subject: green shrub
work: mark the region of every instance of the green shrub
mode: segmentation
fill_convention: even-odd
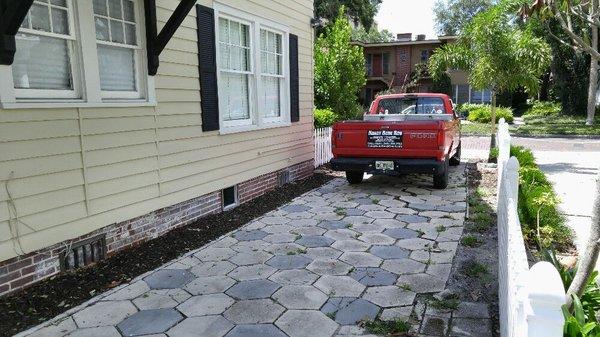
[[[540,248],[550,247],[554,246],[560,249],[569,247],[571,243],[571,231],[565,224],[566,222],[564,216],[558,211],[558,198],[555,193],[551,183],[543,172],[539,168],[535,162],[535,158],[531,150],[518,146],[511,146],[511,155],[517,158],[520,164],[519,179],[519,199],[518,210],[521,223],[525,237],[531,242],[536,242]],[[540,229],[536,228],[539,220]]]
[[[472,122],[487,123],[491,122],[491,106],[487,105],[473,105],[471,104],[467,106],[468,110],[468,115],[467,119]],[[512,110],[510,108],[498,107],[496,109],[496,123],[502,118],[504,118],[506,122],[511,123],[513,122],[514,118]]]
[[[331,126],[336,120],[336,114],[332,111],[328,109],[315,109],[314,114],[314,122],[315,128],[322,128]]]
[[[562,107],[561,103],[554,102],[540,101],[535,101],[531,107],[524,113],[524,116],[548,116],[559,115],[562,111]]]

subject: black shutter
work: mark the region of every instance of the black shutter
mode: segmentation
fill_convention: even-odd
[[[290,108],[291,122],[298,122],[300,117],[299,96],[299,78],[298,55],[298,36],[291,34],[289,36],[289,52],[290,74]]]
[[[214,9],[205,6],[197,5],[198,48],[199,62],[199,69],[201,92],[202,126],[203,131],[213,131],[219,129],[219,111],[218,92],[215,39],[215,26]]]

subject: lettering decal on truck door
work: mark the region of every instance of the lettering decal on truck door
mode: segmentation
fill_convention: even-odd
[[[368,130],[367,145],[370,148],[402,148],[402,140],[403,132],[396,130]]]

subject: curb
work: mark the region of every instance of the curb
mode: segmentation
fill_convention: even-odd
[[[511,133],[511,137],[522,138],[543,138],[541,139],[550,138],[576,139],[589,140],[600,140],[600,135],[572,135],[550,134],[537,135],[521,134],[515,134]],[[490,137],[490,134],[463,134],[462,137]]]

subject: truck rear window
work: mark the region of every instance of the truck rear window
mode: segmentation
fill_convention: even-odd
[[[441,98],[435,97],[404,97],[400,98],[385,98],[380,100],[376,112],[379,114],[402,114],[406,115],[411,114],[445,114],[444,102]]]

